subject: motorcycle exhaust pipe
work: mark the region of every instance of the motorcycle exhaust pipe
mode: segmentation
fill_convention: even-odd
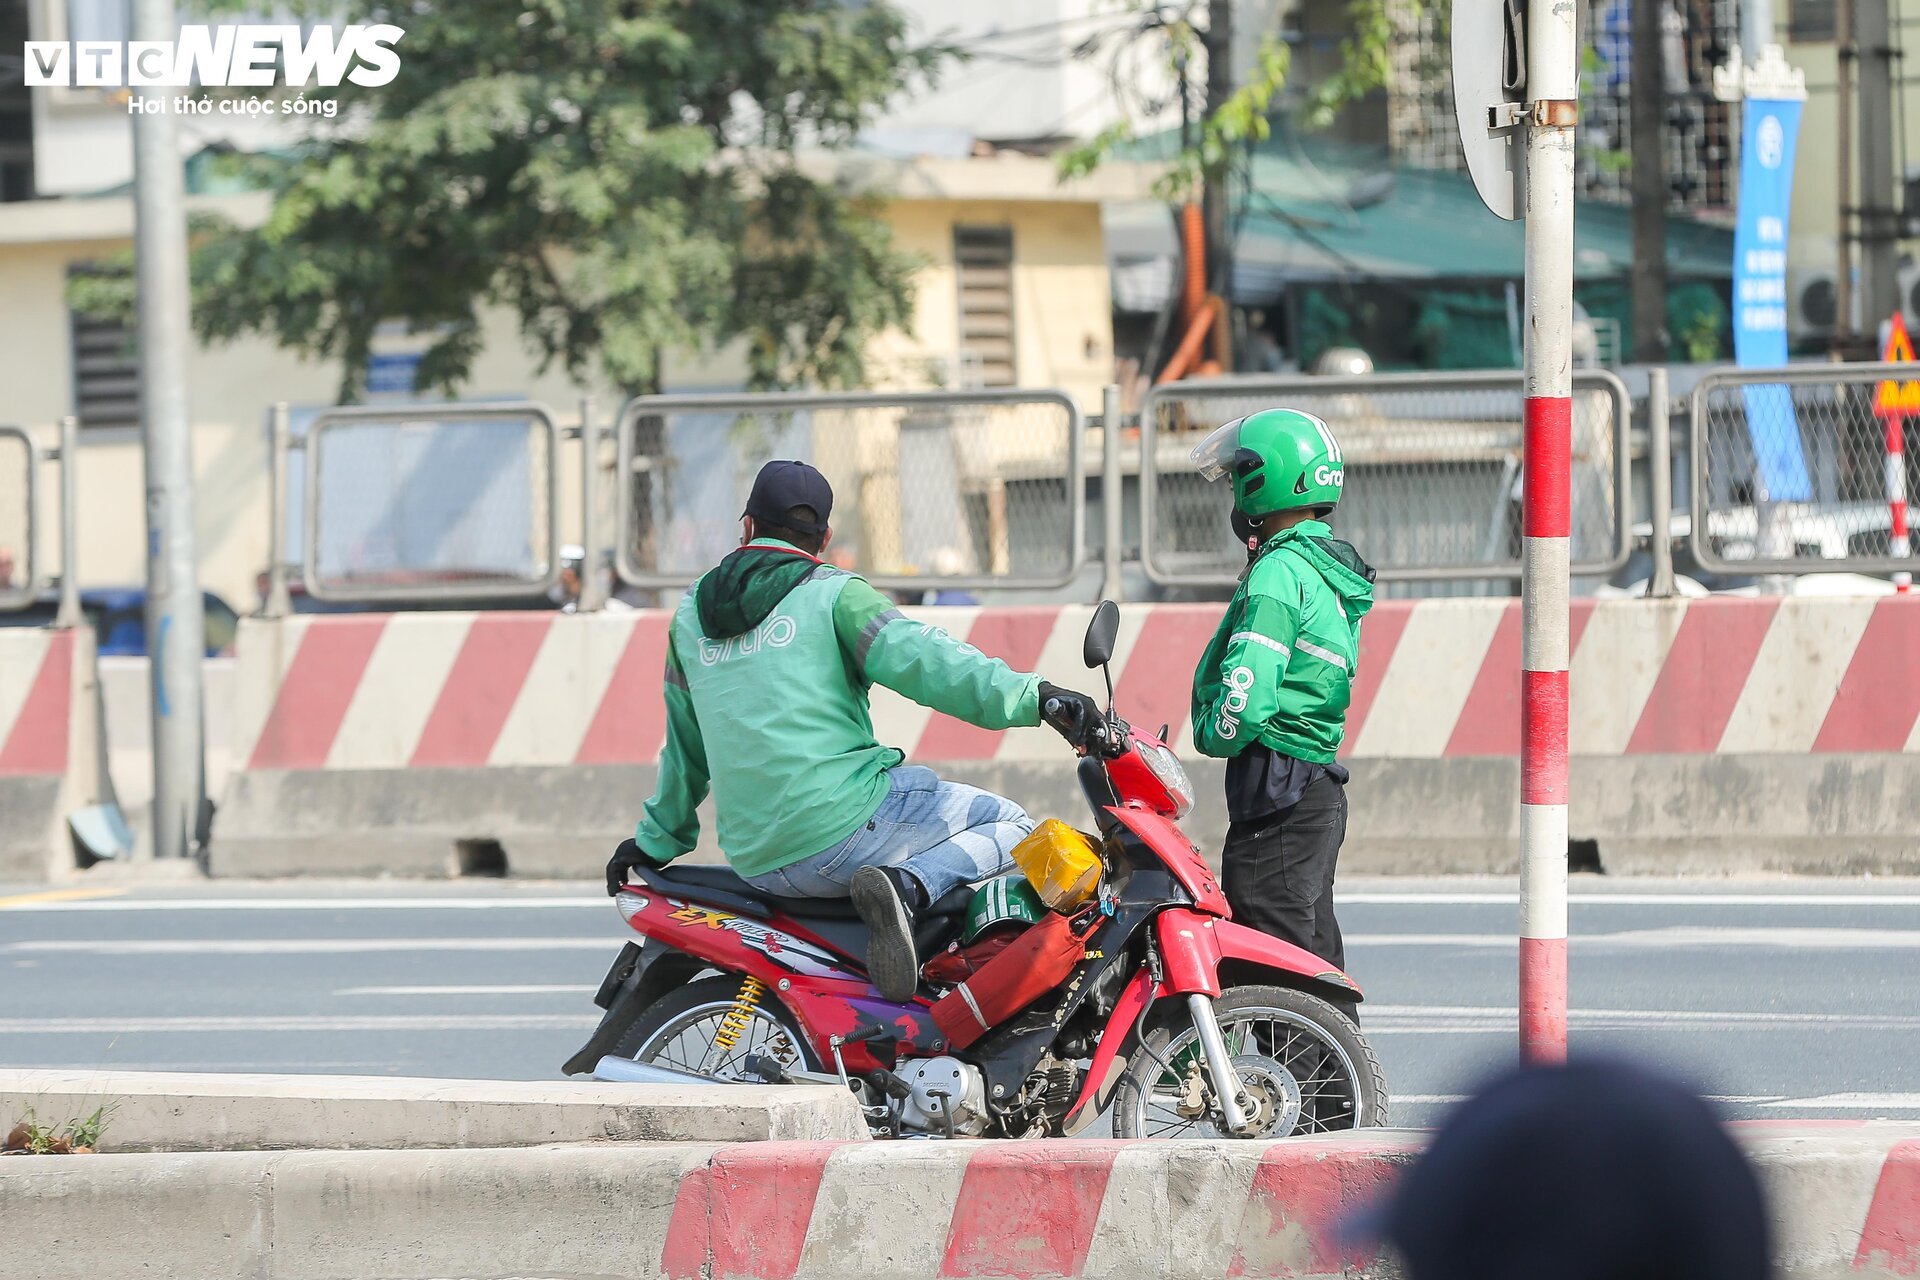
[[[595,1067],[592,1079],[603,1082],[687,1085],[726,1085],[732,1082],[677,1069],[644,1063],[609,1055],[601,1057]]]

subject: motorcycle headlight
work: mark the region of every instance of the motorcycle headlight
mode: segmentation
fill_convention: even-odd
[[[1135,741],[1135,749],[1156,777],[1168,790],[1174,798],[1176,806],[1175,818],[1184,817],[1193,808],[1194,792],[1189,777],[1173,752],[1164,745]]]

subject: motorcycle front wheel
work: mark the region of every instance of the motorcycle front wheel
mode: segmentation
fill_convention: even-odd
[[[1386,1125],[1388,1108],[1387,1086],[1378,1059],[1354,1023],[1331,1003],[1300,991],[1275,986],[1249,985],[1229,988],[1214,1003],[1216,1019],[1248,1097],[1250,1128],[1242,1133],[1227,1132],[1193,1021],[1183,1000],[1163,1000],[1150,1017],[1142,1046],[1136,1049],[1114,1098],[1114,1134],[1120,1138],[1282,1138]]]

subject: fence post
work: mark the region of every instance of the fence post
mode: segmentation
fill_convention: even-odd
[[[1649,368],[1648,413],[1649,437],[1650,549],[1652,566],[1646,594],[1648,598],[1670,598],[1675,592],[1672,536],[1672,462],[1669,375],[1665,366]]]
[[[289,490],[288,467],[291,447],[290,406],[283,400],[272,405],[270,425],[270,515],[268,589],[262,612],[266,618],[284,618],[291,610],[285,537]]]
[[[1124,591],[1122,582],[1124,477],[1122,472],[1120,438],[1122,420],[1121,389],[1118,384],[1108,384],[1103,392],[1103,455],[1101,488],[1103,529],[1103,565],[1102,598],[1122,603]]]
[[[593,396],[583,395],[580,401],[579,439],[582,461],[581,484],[581,542],[583,561],[580,573],[580,591],[576,606],[578,612],[595,612],[605,607],[606,587],[601,575],[598,535],[597,507],[598,503],[597,462],[599,434]]]
[[[60,487],[61,573],[59,600],[54,627],[69,630],[85,621],[80,602],[77,568],[77,453],[78,421],[70,414],[60,421],[58,454],[61,471]]]

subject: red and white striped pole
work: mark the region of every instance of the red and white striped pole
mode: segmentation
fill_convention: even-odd
[[[1525,412],[1523,460],[1522,682],[1519,1002],[1521,1054],[1529,1062],[1557,1062],[1567,1055],[1567,980],[1568,688],[1570,613],[1572,302],[1574,231],[1574,137],[1577,118],[1576,5],[1529,0],[1526,34],[1528,49],[1525,242]]]
[[[1891,520],[1890,554],[1896,558],[1905,558],[1911,555],[1907,513],[1907,490],[1904,457],[1904,415],[1888,414],[1885,418],[1886,442],[1886,487],[1889,499]],[[1911,591],[1912,573],[1903,569],[1893,575],[1896,592],[1905,594]]]

